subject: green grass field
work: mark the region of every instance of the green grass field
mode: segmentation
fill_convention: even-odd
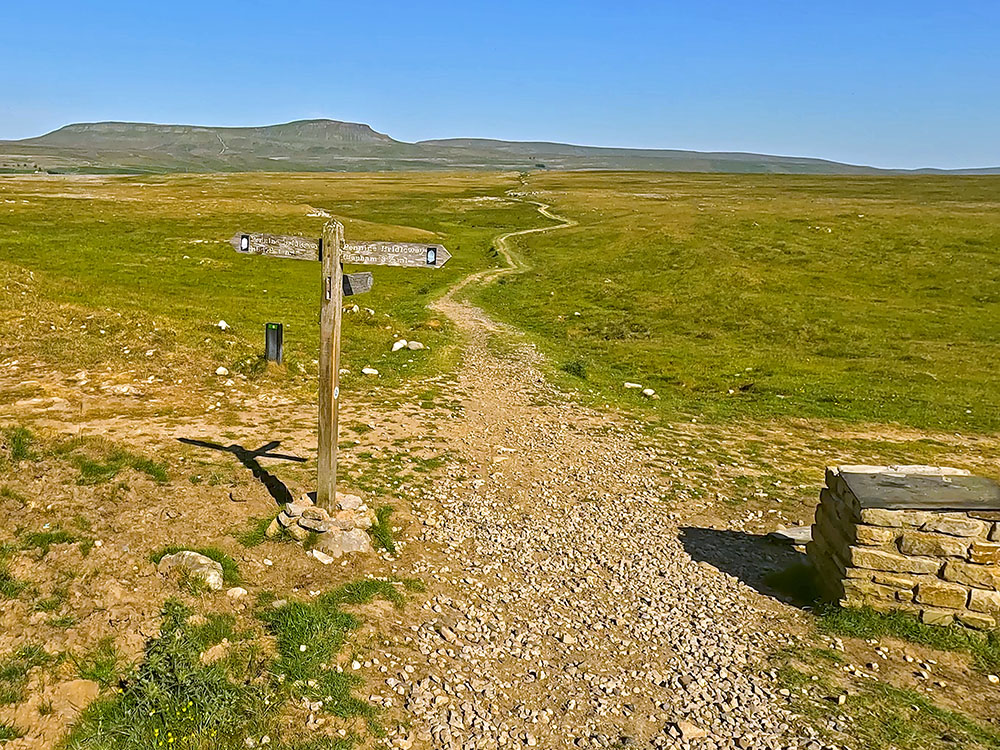
[[[532,271],[508,278],[478,295],[479,302],[527,331],[558,364],[577,375],[566,379],[607,398],[642,404],[642,396],[621,389],[626,379],[655,388],[662,400],[643,404],[668,418],[683,414],[715,420],[726,418],[819,417],[965,431],[995,432],[1000,426],[1000,389],[996,375],[1000,314],[1000,177],[890,178],[607,173],[533,174],[526,187],[562,215],[579,221],[578,227],[513,240]]]
[[[1000,430],[1000,392],[995,375],[1000,301],[1000,177],[832,177],[614,173],[534,173],[522,184],[517,174],[172,175],[168,177],[0,178],[0,319],[5,324],[4,356],[39,359],[68,374],[80,368],[108,368],[175,381],[193,377],[209,382],[217,365],[260,378],[264,322],[284,322],[289,384],[315,387],[317,264],[237,255],[225,241],[239,229],[319,235],[324,211],[345,221],[349,239],[441,240],[455,256],[440,272],[376,268],[374,290],[355,301],[376,311],[344,318],[345,388],[371,388],[357,373],[368,364],[380,370],[382,385],[452,367],[457,349],[449,326],[426,310],[427,302],[468,272],[501,263],[491,252],[491,240],[502,232],[550,223],[527,204],[502,199],[508,188],[531,192],[580,225],[511,241],[531,269],[476,293],[477,302],[526,331],[548,353],[565,381],[604,400],[634,405],[655,419],[817,417],[973,432]],[[389,355],[394,336],[420,338],[431,350],[414,357]],[[662,398],[652,402],[621,386],[626,379],[654,388]],[[224,333],[212,325],[222,318],[234,328]]]
[[[371,293],[347,299],[375,312],[344,316],[343,366],[352,370],[344,386],[361,390],[372,385],[359,376],[362,366],[375,366],[386,385],[412,373],[434,373],[453,365],[453,338],[446,320],[435,321],[425,304],[458,278],[498,261],[489,254],[492,237],[507,230],[544,223],[531,206],[498,199],[518,182],[516,175],[241,175],[223,176],[44,178],[0,178],[0,316],[5,326],[3,357],[39,360],[67,374],[83,369],[109,368],[168,380],[199,378],[209,382],[219,364],[237,373],[260,376],[265,321],[284,322],[287,380],[314,389],[318,343],[319,264],[246,256],[234,252],[227,239],[240,230],[320,236],[325,212],[345,221],[347,238],[444,242],[455,257],[441,270],[377,268]],[[395,335],[420,339],[430,350],[406,356],[388,353]],[[224,333],[214,325],[222,319],[233,327]]]

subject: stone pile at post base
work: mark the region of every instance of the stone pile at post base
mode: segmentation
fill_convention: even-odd
[[[815,570],[823,599],[851,607],[869,606],[882,611],[899,610],[911,613],[927,624],[945,625],[955,623],[979,629],[995,628],[1000,620],[1000,489],[990,480],[971,476],[967,471],[942,467],[914,466],[885,467],[867,466],[829,467],[806,552]]]
[[[376,520],[375,515],[359,496],[336,492],[336,509],[332,514],[317,506],[307,494],[293,502],[287,503],[268,527],[265,534],[268,538],[274,538],[286,533],[300,543],[311,536],[315,536],[314,549],[336,559],[347,553],[373,551],[366,530],[371,528]]]

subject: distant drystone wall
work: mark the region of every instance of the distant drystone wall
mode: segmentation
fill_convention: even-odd
[[[822,491],[806,553],[816,570],[823,597],[849,607],[870,606],[881,611],[900,610],[912,613],[928,624],[947,625],[956,622],[977,629],[994,629],[1000,619],[1000,485],[956,468],[920,466],[842,466],[826,469],[826,486]]]

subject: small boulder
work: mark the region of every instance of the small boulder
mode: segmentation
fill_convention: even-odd
[[[279,523],[278,518],[273,519],[265,531],[265,537],[273,539],[279,536],[282,530],[283,525]]]
[[[157,565],[157,569],[161,574],[168,575],[175,570],[181,570],[192,578],[202,581],[212,590],[220,590],[223,586],[223,570],[221,564],[201,554],[188,550],[184,550],[173,554],[164,556]]]
[[[367,375],[365,376],[375,377],[379,375],[379,371],[377,369],[370,367],[363,367],[362,370],[362,374]]]
[[[337,493],[336,496],[337,505],[340,510],[358,510],[363,504],[362,500],[358,495]]]
[[[226,596],[233,599],[238,599],[244,597],[248,592],[245,588],[239,587],[232,587],[226,591]]]
[[[302,542],[309,536],[309,531],[297,524],[290,526],[286,529],[290,536],[297,541]]]
[[[391,348],[392,352],[396,352],[403,349],[408,347],[409,342],[404,339],[399,339],[393,343]]]
[[[311,549],[308,554],[322,564],[327,565],[334,563],[334,558],[318,549]]]
[[[201,653],[199,661],[204,665],[210,665],[220,661],[228,655],[229,651],[229,642],[225,638],[223,641],[210,647]]]
[[[810,542],[812,538],[812,527],[809,525],[789,527],[776,529],[767,535],[767,539],[776,543],[803,546]]]
[[[302,515],[303,511],[313,507],[311,502],[306,503],[301,499],[284,505],[283,511],[289,518],[296,518]]]
[[[303,516],[298,519],[298,526],[309,531],[317,533],[324,533],[328,531],[330,527],[329,521]]]
[[[328,521],[330,517],[328,513],[324,508],[318,507],[309,507],[311,508],[304,509],[301,515],[302,518],[323,521]]]
[[[407,348],[412,351],[422,350],[426,348],[424,344],[418,341],[409,341],[407,344]]]
[[[227,376],[230,374],[228,368],[221,366],[216,369],[215,374],[219,376]]]
[[[344,530],[331,529],[328,533],[322,535],[315,547],[335,559],[347,553],[367,553],[373,551],[368,535],[360,529]]]
[[[641,392],[644,397],[650,398],[656,395],[655,389],[650,388],[644,388]]]
[[[624,386],[627,389],[642,389],[642,385],[638,383],[630,382],[625,381]]]
[[[673,724],[677,734],[681,739],[688,740],[699,739],[708,736],[705,730],[690,722],[681,720]]]
[[[232,327],[224,320],[219,320],[216,325],[219,329],[224,331]]]

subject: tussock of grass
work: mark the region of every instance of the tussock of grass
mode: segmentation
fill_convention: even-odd
[[[35,450],[37,440],[30,430],[22,426],[8,426],[0,430],[1,444],[4,456],[10,464],[16,465],[22,461],[37,459],[38,455]]]
[[[275,609],[273,595],[260,597],[256,615],[264,627],[276,639],[277,659],[266,655],[255,645],[255,631],[237,632],[233,616],[212,614],[202,618],[191,617],[191,610],[173,600],[165,604],[160,635],[147,644],[143,661],[120,681],[121,691],[97,701],[86,710],[65,744],[67,750],[151,750],[163,746],[202,748],[214,750],[245,750],[248,737],[258,743],[263,735],[270,736],[270,746],[280,750],[348,750],[360,739],[353,735],[338,739],[323,738],[300,741],[286,735],[283,707],[290,701],[305,697],[323,701],[323,711],[342,718],[364,717],[373,733],[380,733],[374,708],[350,693],[361,681],[352,673],[337,673],[333,668],[347,631],[357,628],[361,621],[341,609],[346,605],[364,603],[379,595],[399,605],[403,599],[391,584],[378,581],[364,581],[342,587],[307,603],[292,602]],[[228,656],[208,665],[200,660],[204,650],[228,640]],[[110,664],[113,651],[101,656],[101,664]],[[110,682],[113,674],[109,665],[103,673]]]
[[[0,743],[18,739],[24,735],[17,728],[10,724],[0,722]]]
[[[986,672],[1000,671],[1000,629],[983,633],[955,625],[945,627],[925,624],[912,615],[901,611],[881,612],[868,607],[858,608],[845,608],[819,601],[814,569],[809,564],[798,564],[771,574],[766,579],[767,584],[788,595],[799,604],[813,606],[818,616],[818,628],[828,633],[862,639],[896,638],[925,645],[938,650],[968,652],[978,670]]]
[[[5,705],[19,703],[24,700],[30,670],[36,667],[42,666],[51,661],[53,657],[46,653],[43,647],[39,645],[28,645],[0,660],[0,705]]]
[[[221,661],[206,666],[199,661],[202,651],[218,642],[219,632],[230,632],[231,628],[219,628],[217,621],[210,618],[207,625],[193,625],[187,620],[192,612],[177,602],[166,603],[160,635],[148,643],[142,663],[123,679],[121,693],[91,704],[66,742],[67,749],[142,750],[163,746],[230,748],[245,748],[247,736],[259,740],[262,734],[278,737],[277,710],[281,703],[262,663],[254,662],[247,673],[234,673]]]
[[[151,553],[149,559],[155,564],[159,564],[163,557],[185,550],[195,552],[211,559],[220,564],[223,570],[223,578],[226,584],[234,586],[242,582],[237,563],[228,554],[215,547],[189,547],[174,545],[169,545]]]
[[[331,668],[344,641],[346,632],[360,627],[360,619],[342,610],[343,605],[367,603],[378,595],[401,607],[403,601],[402,596],[391,583],[368,580],[349,584],[327,593],[310,602],[290,602],[278,608],[271,607],[272,597],[261,597],[256,614],[276,640],[279,657],[274,669],[291,683],[294,695],[324,701],[323,710],[342,718],[361,716],[368,719],[370,731],[379,732],[373,707],[350,694],[360,683],[360,678],[349,672],[338,672]]]
[[[274,519],[274,516],[266,516],[250,520],[247,528],[234,532],[233,536],[243,547],[250,548],[258,546],[268,539],[266,535],[266,530]],[[294,541],[293,537],[282,527],[278,535],[270,539],[270,541],[282,542]]]
[[[0,499],[14,503],[20,508],[24,507],[29,503],[26,497],[8,485],[0,486]]]
[[[581,379],[586,379],[587,375],[587,371],[585,363],[579,360],[572,360],[559,365],[562,371]]]
[[[136,455],[124,450],[117,449],[107,454],[102,460],[95,460],[85,456],[77,455],[72,458],[80,473],[79,484],[95,484],[102,483],[112,480],[125,468],[130,468],[145,474],[156,481],[164,484],[168,479],[165,467],[147,458]]]
[[[865,639],[875,639],[891,637],[925,645],[943,651],[963,651],[970,654],[977,669],[986,672],[1000,671],[1000,631],[977,632],[956,625],[944,627],[924,624],[911,615],[903,612],[879,612],[869,608],[850,608],[828,607],[820,612],[819,628],[829,633]]]
[[[65,601],[67,593],[65,589],[58,589],[53,592],[51,596],[36,601],[34,607],[35,611],[51,613],[57,612],[62,606]]]
[[[93,540],[80,538],[69,532],[58,527],[36,532],[25,532],[21,537],[22,549],[37,549],[41,557],[47,555],[52,545],[61,544],[81,543],[81,551],[85,557],[93,545]]]
[[[383,505],[376,510],[376,522],[368,531],[376,545],[384,549],[391,554],[395,554],[396,550],[392,531],[391,520],[391,516],[394,511],[393,505]]]
[[[110,687],[117,679],[119,672],[119,657],[112,637],[102,639],[89,653],[79,657],[71,656],[72,661],[78,673],[81,678],[95,681],[104,688]]]
[[[0,547],[0,596],[9,599],[17,598],[26,587],[26,583],[17,579],[13,574],[10,569],[9,557],[10,551],[6,546]]]
[[[124,469],[130,469],[144,474],[160,484],[169,480],[166,465],[117,446],[105,439],[94,437],[78,437],[52,446],[52,454],[69,460],[79,471],[78,483],[85,485],[98,484],[110,481],[119,475]]]

